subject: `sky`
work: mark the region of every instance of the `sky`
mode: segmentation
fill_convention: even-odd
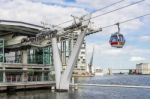
[[[118,68],[116,69],[125,68],[135,68],[135,64],[143,62],[150,63],[150,26],[150,16],[149,16],[142,18],[126,23],[120,25],[121,31],[121,33],[125,35],[126,42],[125,46],[121,49],[112,48],[109,44],[109,39],[111,34],[117,32],[117,27],[115,26],[108,28],[103,29],[103,31],[92,35],[90,35],[85,38],[87,46],[87,61],[88,63],[91,56],[91,53],[94,46],[95,50],[93,65],[96,68]],[[43,22],[54,25],[56,25],[65,21],[72,19],[71,15],[73,15],[79,17],[111,4],[121,0],[0,0],[0,10],[1,14],[0,15],[0,19],[22,21],[40,25]],[[93,27],[98,27],[96,28],[103,27],[109,25],[139,16],[149,13],[150,13],[150,0],[145,0],[145,1],[136,5],[117,11],[91,20],[93,23]],[[92,14],[92,16],[95,16],[129,4],[139,0],[124,0],[124,1],[114,6]],[[61,26],[63,27],[72,23],[68,23]]]

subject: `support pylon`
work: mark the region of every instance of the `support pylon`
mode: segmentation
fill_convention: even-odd
[[[88,30],[88,25],[89,27],[90,20],[84,21],[83,22],[83,18],[80,23],[82,23],[83,27],[84,28],[79,29],[81,30],[81,32],[78,36],[76,44],[75,44],[70,56],[68,60],[67,67],[65,71],[61,74],[62,68],[62,64],[61,59],[59,53],[59,51],[57,43],[57,38],[55,37],[52,38],[52,43],[53,53],[53,57],[55,70],[56,86],[57,91],[68,91],[69,89],[70,82],[74,68],[75,65],[77,61],[81,47],[83,43],[85,37]],[[87,19],[89,19],[88,16]],[[85,18],[84,20],[86,20]]]
[[[71,80],[73,70],[79,55],[80,49],[84,40],[85,35],[86,31],[86,29],[84,32],[79,35],[76,43],[74,47],[70,57],[67,64],[67,67],[63,74],[61,74],[62,67],[62,63],[60,58],[59,51],[57,43],[56,38],[52,38],[53,55],[54,64],[55,70],[56,86],[56,89],[61,91],[65,90],[64,91],[66,90],[67,91],[69,90],[70,78]]]

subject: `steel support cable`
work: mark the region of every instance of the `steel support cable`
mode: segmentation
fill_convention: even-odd
[[[141,0],[136,2],[135,2],[131,4],[121,7],[111,11],[109,11],[105,13],[95,16],[90,19],[92,19],[102,16],[106,15],[113,12],[126,8],[137,4],[145,1],[146,0]],[[86,20],[82,20],[85,21],[90,20],[88,19]]]
[[[137,4],[145,1],[146,0],[142,0],[135,2],[125,6],[118,8],[114,10],[110,11],[107,12],[93,17],[89,19],[83,20],[84,21],[85,21],[96,18],[102,16],[106,15],[113,12],[126,8]],[[56,25],[57,26],[70,22],[71,20],[64,22],[60,24]]]
[[[96,10],[96,11],[91,12],[90,14],[92,14],[105,9],[111,7],[120,3],[126,0],[122,0],[117,2],[116,2],[104,7]]]
[[[150,13],[148,13],[137,17],[126,20],[120,22],[116,22],[120,24],[121,24],[131,21],[141,18],[148,16],[150,16]],[[102,31],[102,29],[108,28],[116,25],[116,23],[114,24],[105,26],[100,28],[100,30],[98,30],[91,32],[90,32],[85,35],[88,35]]]
[[[134,18],[133,18],[123,21],[117,23],[121,24],[135,20],[143,17],[150,16],[150,13],[145,14]],[[115,25],[117,24],[111,24],[113,25],[109,25],[102,27],[102,29],[114,26]]]
[[[101,11],[107,8],[111,7],[124,1],[126,0],[121,0],[117,2],[116,2],[102,8],[98,9],[97,10],[90,13],[91,14],[95,13],[96,12]],[[59,26],[66,23],[72,22],[74,20],[70,20],[63,22],[55,26]],[[86,16],[85,14],[84,16]]]

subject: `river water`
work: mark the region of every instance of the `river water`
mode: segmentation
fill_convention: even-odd
[[[55,92],[51,92],[50,90],[38,90],[21,92],[11,93],[1,93],[0,95],[0,99],[150,99],[150,89],[131,88],[127,88],[109,87],[99,87],[89,86],[85,86],[83,87],[79,87],[79,89],[74,91],[75,90],[71,90],[68,92],[59,93]],[[150,86],[150,76],[148,75],[118,75],[114,76],[103,76],[87,78],[77,78],[79,79],[75,82],[81,83],[96,84],[120,84],[131,85],[135,85]]]

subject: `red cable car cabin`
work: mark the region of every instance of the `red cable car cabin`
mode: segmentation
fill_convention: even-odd
[[[122,48],[124,46],[125,42],[124,36],[123,35],[119,33],[114,33],[116,34],[112,34],[110,38],[110,42],[109,40],[111,46],[114,47],[118,48]]]

